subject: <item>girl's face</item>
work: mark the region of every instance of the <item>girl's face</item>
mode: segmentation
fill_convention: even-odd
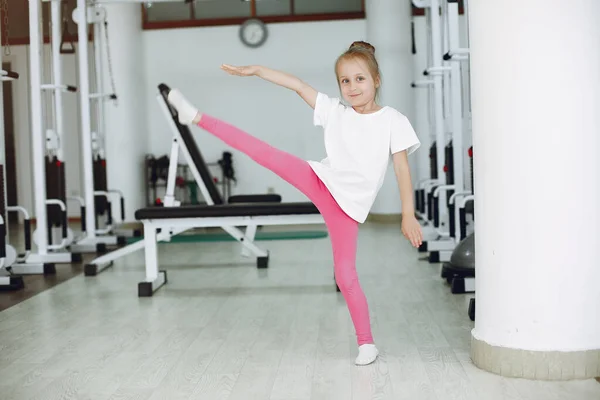
[[[365,62],[358,58],[353,58],[346,60],[342,60],[338,67],[338,81],[344,99],[353,107],[363,107],[375,102],[376,90],[379,86],[379,79],[372,76]]]

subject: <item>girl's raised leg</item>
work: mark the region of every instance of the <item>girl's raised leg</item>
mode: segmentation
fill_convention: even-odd
[[[319,208],[322,189],[320,181],[310,166],[307,162],[293,155],[278,149],[232,125],[218,119],[205,114],[200,114],[197,109],[188,102],[179,91],[172,89],[168,96],[168,100],[178,112],[180,123],[186,125],[195,124],[217,137],[231,147],[244,153],[259,164],[273,172],[305,194],[315,205]]]

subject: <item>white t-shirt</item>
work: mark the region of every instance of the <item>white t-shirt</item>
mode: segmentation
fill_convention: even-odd
[[[379,191],[383,183],[391,155],[404,150],[409,154],[413,152],[420,146],[420,142],[407,117],[391,107],[386,106],[376,112],[368,114],[360,114],[351,107],[343,105],[338,98],[331,98],[320,92],[317,97],[314,113],[314,125],[323,127],[325,147],[327,157],[321,161],[308,161],[314,171],[327,187],[336,201],[345,213],[361,224],[365,221]]]

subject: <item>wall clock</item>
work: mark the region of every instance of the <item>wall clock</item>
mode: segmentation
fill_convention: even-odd
[[[263,45],[266,41],[268,36],[268,32],[266,24],[262,21],[256,18],[252,18],[245,21],[240,27],[239,33],[242,43],[247,46],[253,48],[257,48]]]

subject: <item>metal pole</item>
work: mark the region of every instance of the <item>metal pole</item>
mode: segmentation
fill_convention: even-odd
[[[77,0],[77,16],[76,20],[78,27],[78,52],[80,80],[79,86],[80,92],[81,126],[83,175],[84,181],[84,197],[86,208],[86,213],[85,218],[86,222],[87,238],[92,239],[96,237],[95,205],[94,198],[93,163],[92,152],[91,129],[91,118],[88,58],[88,36],[87,9],[86,0]]]
[[[61,2],[55,0],[51,2],[52,52],[53,78],[53,84],[57,88],[52,91],[54,96],[54,103],[55,119],[56,123],[55,128],[58,139],[58,145],[57,154],[58,160],[63,161],[64,157],[63,139],[64,133],[62,90],[60,87],[62,84],[62,65],[60,52],[61,40]]]
[[[451,122],[453,146],[454,174],[454,179],[455,193],[459,193],[464,191],[464,160],[466,159],[463,147],[463,133],[462,87],[461,70],[459,61],[450,62],[451,66],[450,80],[451,116]],[[447,9],[448,13],[447,16],[449,31],[449,50],[451,51],[460,47],[459,38],[459,27],[458,2],[449,2]],[[458,235],[459,230],[458,223],[456,231]]]
[[[103,69],[103,59],[102,50],[104,46],[104,30],[102,26],[105,20],[104,18],[101,20],[97,20],[93,21],[94,33],[95,69],[96,91],[99,97],[95,98],[95,102],[97,113],[97,128],[96,135],[100,145],[98,149],[98,153],[103,159],[105,156],[105,151],[104,147],[105,143],[105,100],[106,100],[104,88]],[[98,5],[95,7],[103,7]],[[104,13],[99,14],[104,15]]]
[[[450,87],[450,70],[443,72],[443,78],[444,110],[445,132],[452,132],[452,121],[451,98],[449,87]],[[442,26],[442,55],[447,53],[450,49],[449,36],[449,24],[447,18],[441,18]],[[441,16],[447,16],[448,0],[441,0]],[[449,62],[443,61],[443,57],[442,57],[442,66],[450,67]]]
[[[29,0],[30,57],[30,86],[31,94],[30,99],[31,107],[30,111],[32,138],[34,189],[36,222],[37,230],[37,247],[39,255],[46,255],[48,251],[47,213],[46,206],[45,157],[45,136],[43,132],[42,115],[43,115],[41,89],[41,56],[42,48],[41,44],[40,23],[41,17],[39,0]]]
[[[3,99],[4,91],[3,92],[4,86],[3,81],[0,81],[0,165],[3,166],[3,173],[1,177],[3,185],[2,189],[3,201],[6,207],[8,206],[7,199],[6,174],[6,153],[5,134],[4,105]],[[9,228],[8,213],[6,212],[0,216],[4,219],[4,223],[6,228],[5,232],[6,238],[4,244],[9,243]],[[3,64],[3,49],[0,44],[0,68]],[[2,43],[1,39],[2,27],[2,21],[0,18],[0,43]]]
[[[437,156],[437,161],[438,179],[441,184],[446,183],[444,169],[445,130],[444,121],[442,73],[438,72],[434,72],[432,78],[434,82],[433,87],[433,91],[434,97],[433,101],[434,109],[435,132]],[[430,9],[431,7],[431,25],[432,47],[432,67],[437,68],[442,66],[441,31],[439,9],[439,0],[431,0]],[[440,195],[440,204],[445,204],[445,191]],[[440,215],[444,215],[445,208],[441,206]]]

